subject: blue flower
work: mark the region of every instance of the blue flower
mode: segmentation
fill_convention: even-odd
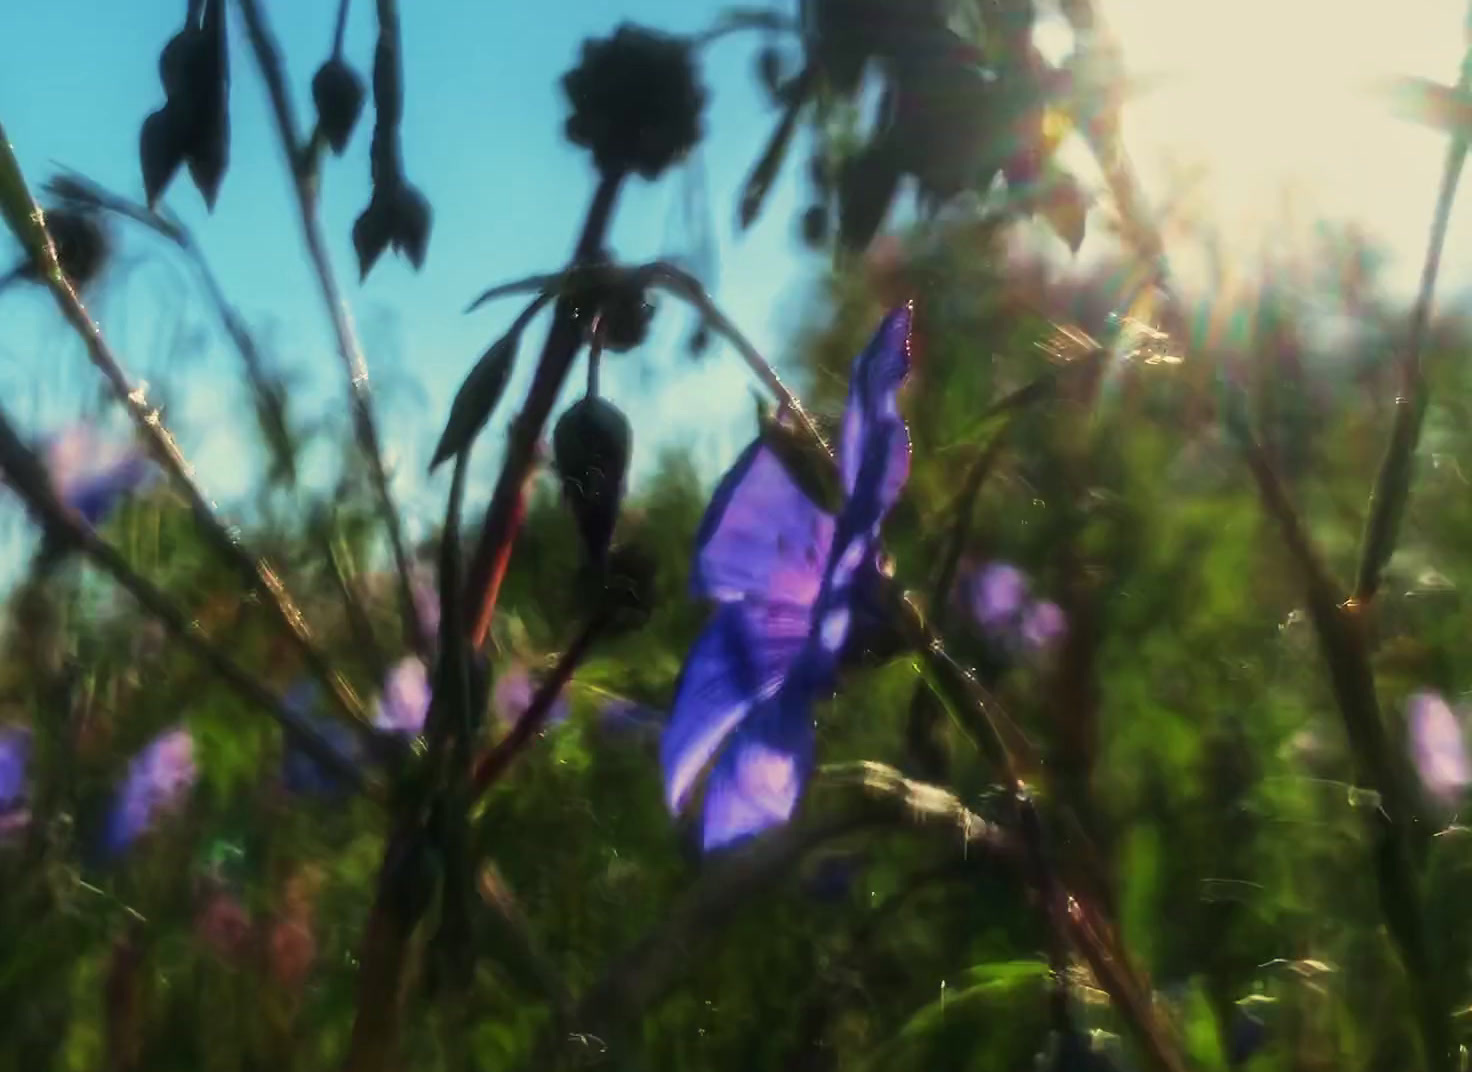
[[[334,798],[342,797],[349,788],[342,776],[327,769],[314,757],[288,737],[283,757],[282,780],[287,790],[296,794]],[[315,682],[303,681],[293,686],[283,699],[284,705],[311,725],[334,751],[350,762],[357,762],[360,757],[356,738],[350,729],[338,721],[322,717],[317,712],[319,697]]]
[[[694,592],[719,603],[715,615],[689,652],[660,749],[667,800],[672,812],[683,808],[704,766],[725,746],[709,777],[705,794],[703,841],[706,850],[725,846],[784,822],[791,816],[810,768],[814,746],[813,704],[834,691],[838,664],[869,576],[877,572],[879,526],[909,476],[910,439],[897,409],[897,394],[909,371],[910,311],[906,308],[891,313],[853,365],[838,457],[846,502],[835,519],[805,496],[771,450],[760,439],[744,452],[716,490],[699,530],[693,573]]]
[[[193,741],[186,729],[170,730],[156,738],[132,760],[110,813],[105,840],[108,853],[114,856],[126,850],[164,814],[177,810],[197,778]]]
[[[9,727],[0,730],[0,839],[26,826],[29,821],[27,772],[31,748],[31,733],[26,727]]]
[[[45,462],[55,490],[62,503],[76,511],[88,525],[100,525],[124,497],[143,486],[156,472],[147,456],[136,444],[120,445],[103,441],[89,423],[78,422],[50,437],[44,445]]]

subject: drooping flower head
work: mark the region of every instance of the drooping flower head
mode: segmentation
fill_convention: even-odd
[[[109,818],[105,841],[109,854],[116,855],[127,849],[161,817],[178,809],[197,779],[193,740],[187,730],[180,728],[166,732],[153,740],[131,762],[124,780],[117,793]]]
[[[1456,715],[1443,697],[1433,692],[1424,691],[1413,694],[1407,701],[1407,718],[1413,760],[1424,785],[1432,795],[1445,802],[1452,802],[1472,781],[1472,767],[1469,762],[1461,726]]]
[[[102,523],[124,497],[143,486],[154,472],[150,459],[136,443],[121,444],[103,440],[89,423],[76,422],[51,437],[44,445],[45,463],[57,495],[65,505],[77,512],[87,524],[95,526]]]
[[[539,684],[524,665],[516,663],[509,666],[498,675],[493,690],[493,706],[497,715],[508,728],[519,722],[531,704]],[[564,722],[569,717],[570,709],[566,696],[560,693],[553,701],[545,724],[556,724]]]
[[[31,734],[27,727],[7,727],[0,730],[0,839],[26,826],[29,821],[27,772],[31,749]]]
[[[382,694],[377,702],[373,725],[386,732],[414,736],[421,733],[429,710],[432,692],[425,663],[415,656],[408,656],[396,664],[389,672]]]
[[[910,444],[896,398],[909,370],[910,310],[891,312],[853,366],[839,449],[839,467],[845,499],[837,518],[823,511],[802,492],[770,448],[761,439],[749,447],[718,486],[698,532],[692,581],[696,594],[718,602],[717,612],[689,652],[660,750],[667,803],[676,812],[685,804],[703,767],[725,746],[709,777],[705,795],[703,842],[707,850],[733,843],[789,819],[812,762],[814,739],[812,705],[834,689],[839,656],[849,637],[860,589],[877,568],[879,527],[908,477]]]
[[[345,794],[349,787],[342,776],[330,770],[288,736],[282,762],[282,782],[289,792],[308,796],[339,797]],[[357,739],[349,728],[337,721],[321,716],[318,710],[318,688],[312,681],[302,681],[293,686],[283,698],[284,705],[312,726],[338,755],[351,762],[358,762],[360,755]]]

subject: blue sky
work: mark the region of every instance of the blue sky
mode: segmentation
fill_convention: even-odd
[[[569,253],[593,184],[591,164],[560,137],[565,108],[555,78],[576,59],[580,41],[628,19],[678,32],[708,26],[722,6],[662,0],[562,5],[553,17],[539,4],[405,4],[405,169],[434,205],[435,223],[426,267],[418,273],[388,255],[360,287],[349,236],[352,223],[367,201],[369,110],[345,157],[327,162],[322,209],[337,268],[353,303],[405,497],[430,507],[440,495],[415,495],[418,476],[461,376],[518,310],[513,301],[462,316],[467,301],[491,282],[558,267]],[[155,57],[181,20],[183,3],[64,2],[8,5],[0,23],[8,42],[37,42],[33,49],[9,50],[0,71],[0,113],[29,180],[37,186],[58,164],[75,168],[113,189],[139,197],[137,138],[140,121],[162,102]],[[720,43],[708,56],[708,137],[692,168],[654,184],[632,181],[617,217],[613,245],[628,260],[690,252],[689,235],[678,223],[685,187],[703,170],[718,247],[718,299],[765,351],[805,312],[804,285],[822,265],[796,243],[793,222],[800,192],[794,177],[777,190],[762,222],[745,237],[734,234],[735,195],[772,122],[751,76],[752,37]],[[263,90],[232,10],[231,166],[212,217],[188,181],[175,180],[165,202],[194,228],[226,291],[252,322],[263,326],[279,360],[303,371],[303,388],[292,397],[309,416],[341,405],[343,386],[322,306],[307,269]],[[125,230],[127,260],[140,262],[98,298],[94,311],[134,377],[148,380],[211,492],[227,502],[250,484],[239,435],[249,431],[234,359],[195,293],[188,269],[159,244]],[[649,466],[657,440],[691,449],[707,471],[731,456],[750,427],[750,379],[728,352],[692,363],[681,348],[691,321],[666,302],[650,344],[605,370],[606,387],[637,423],[637,466]],[[0,387],[16,414],[37,427],[76,410],[94,375],[44,299],[13,293],[0,301]],[[336,6],[331,0],[265,2],[287,61],[301,123],[310,121],[309,78],[328,51]],[[350,17],[347,54],[365,77],[370,67],[375,31],[372,3],[357,0]],[[529,375],[541,333],[532,332],[513,389]],[[481,461],[494,463],[501,423],[482,440]],[[48,47],[65,40],[65,64]]]
[[[404,3],[406,170],[436,210],[428,262],[421,274],[389,256],[360,287],[348,235],[368,196],[368,113],[345,157],[327,162],[322,210],[334,257],[365,343],[400,494],[413,517],[438,508],[442,487],[419,476],[459,379],[517,311],[513,302],[464,317],[463,305],[489,283],[558,266],[569,252],[593,182],[590,164],[560,138],[565,109],[556,81],[587,35],[608,33],[623,18],[681,32],[708,25],[724,5],[713,0],[566,0],[558,5]],[[1105,0],[1133,70],[1160,82],[1126,114],[1128,139],[1146,183],[1157,188],[1167,159],[1187,159],[1207,167],[1210,213],[1233,235],[1253,236],[1286,181],[1323,212],[1358,220],[1390,246],[1392,283],[1405,290],[1415,278],[1443,148],[1439,136],[1394,122],[1364,86],[1385,73],[1421,74],[1451,80],[1462,44],[1460,0],[1422,0],[1389,17],[1381,0]],[[1,14],[0,115],[29,178],[37,185],[58,165],[72,166],[115,190],[138,197],[137,134],[142,119],[162,102],[155,57],[182,19],[183,0],[119,3],[100,0],[12,1]],[[232,165],[212,217],[187,181],[175,181],[166,202],[195,229],[229,296],[262,331],[277,359],[303,377],[292,399],[307,418],[341,408],[344,388],[321,304],[307,270],[260,79],[245,48],[232,4]],[[124,268],[93,308],[133,377],[147,381],[211,492],[227,505],[250,485],[255,469],[236,365],[183,265],[159,245],[126,230]],[[712,97],[700,159],[718,252],[717,298],[763,350],[779,360],[792,326],[820,311],[813,287],[823,265],[794,239],[802,168],[790,165],[756,229],[734,234],[736,194],[773,121],[750,73],[754,38],[737,36],[710,53],[705,75]],[[606,390],[629,411],[636,425],[636,470],[648,467],[660,442],[688,449],[708,474],[730,459],[750,429],[751,381],[729,350],[692,363],[681,348],[690,320],[666,303],[649,344],[605,371]],[[73,413],[95,392],[96,376],[45,300],[13,292],[0,299],[0,397],[31,428],[41,428]],[[685,175],[631,185],[620,210],[612,244],[628,260],[690,251],[677,220]],[[286,58],[301,123],[310,121],[309,81],[330,46],[336,0],[264,0]],[[348,55],[365,75],[372,61],[373,4],[356,0],[348,29]],[[1472,277],[1472,240],[1463,213],[1453,228],[1445,271],[1452,287]],[[506,406],[477,455],[487,481],[510,406]],[[532,332],[512,392],[525,383],[541,336]]]

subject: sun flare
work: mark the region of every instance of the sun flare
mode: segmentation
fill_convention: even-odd
[[[1390,77],[1412,75],[1452,82],[1464,44],[1461,4],[1423,0],[1396,6],[1361,0],[1244,0],[1227,5],[1196,0],[1104,0],[1102,8],[1122,48],[1127,69],[1141,87],[1125,112],[1125,137],[1144,182],[1157,198],[1163,195],[1174,169],[1187,168],[1200,177],[1191,203],[1239,254],[1308,230],[1319,220],[1352,221],[1392,247],[1397,260],[1418,257],[1444,153],[1444,137],[1395,117],[1378,85]]]

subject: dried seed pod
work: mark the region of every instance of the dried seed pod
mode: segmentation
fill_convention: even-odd
[[[553,441],[555,465],[561,478],[564,497],[573,513],[590,560],[602,563],[607,553],[623,496],[632,443],[632,431],[628,420],[616,406],[597,396],[587,396],[565,411],[554,429]]]
[[[366,92],[363,80],[340,56],[334,56],[324,63],[315,74],[312,83],[312,94],[322,134],[334,154],[342,155],[363,110]]]

